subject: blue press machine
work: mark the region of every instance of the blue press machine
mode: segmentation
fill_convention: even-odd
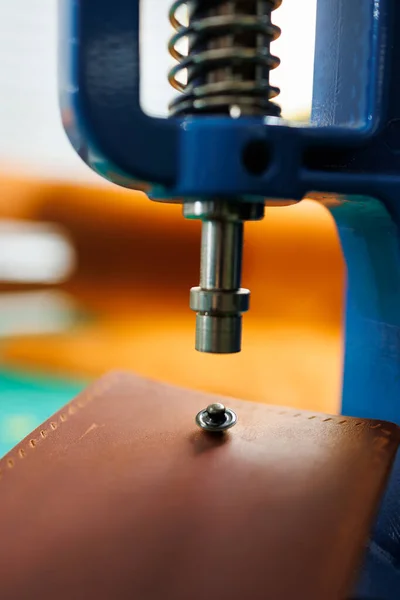
[[[269,42],[280,34],[268,19],[281,0],[260,1],[264,8],[263,19],[252,12],[246,22],[250,38],[254,31],[267,39],[264,49],[254,48],[247,54],[239,47],[214,49],[205,42],[228,25],[225,19],[213,20],[213,9],[223,4],[223,0],[197,0],[189,27],[179,25],[174,17],[182,1],[172,3],[171,19],[178,31],[169,48],[181,62],[170,74],[170,81],[179,88],[175,78],[180,69],[189,69],[188,85],[170,108],[171,119],[151,118],[142,111],[139,100],[139,0],[62,0],[60,21],[61,103],[74,117],[65,127],[74,147],[93,169],[117,184],[145,191],[154,199],[170,202],[179,197],[189,218],[201,218],[208,228],[203,237],[204,260],[212,286],[204,279],[192,293],[191,306],[197,313],[197,349],[209,352],[227,352],[240,350],[241,315],[249,306],[240,285],[241,241],[243,220],[261,217],[266,197],[282,202],[314,196],[330,210],[336,222],[348,270],[342,412],[347,415],[400,422],[400,150],[400,0],[318,0],[312,120],[310,126],[294,126],[281,121],[279,107],[272,99],[279,92],[269,84],[268,72],[279,63],[269,52]],[[400,464],[395,469],[374,531],[356,597],[400,599]],[[181,57],[174,46],[185,35],[189,35],[189,57]],[[222,249],[223,274],[215,272],[213,258],[217,248]],[[231,78],[209,78],[209,72],[217,67],[224,73],[231,68]],[[221,300],[225,277],[232,279],[226,307]],[[217,232],[213,226],[223,213],[227,227]],[[206,15],[209,19],[208,39],[199,25]],[[233,72],[242,74],[232,86]],[[234,33],[240,32],[240,24],[234,22]],[[227,248],[233,248],[234,258],[229,257]]]

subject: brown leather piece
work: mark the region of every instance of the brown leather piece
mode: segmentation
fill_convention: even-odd
[[[398,430],[394,425],[302,412],[228,399],[226,403],[238,413],[238,424],[226,435],[215,438],[195,428],[194,415],[217,397],[153,382],[128,374],[115,373],[101,379],[32,434],[0,462],[0,583],[2,600],[48,599],[221,600],[336,600],[349,596],[368,534],[398,442]]]

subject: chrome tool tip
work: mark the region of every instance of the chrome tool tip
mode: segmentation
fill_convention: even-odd
[[[237,353],[241,351],[242,324],[242,315],[224,316],[197,313],[196,318],[196,333],[195,346],[196,350],[200,352],[220,354],[233,353]]]
[[[196,338],[195,347],[199,352],[222,354],[238,353],[241,349],[242,325],[242,314],[249,309],[250,291],[241,287],[243,239],[243,220],[260,220],[264,212],[264,205],[217,201],[197,201],[185,204],[184,213],[187,218],[201,218],[202,225],[200,286],[192,288],[190,296],[190,308],[196,312]]]

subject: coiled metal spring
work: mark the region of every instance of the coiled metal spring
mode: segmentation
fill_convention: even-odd
[[[169,15],[170,21],[176,32],[169,41],[169,53],[179,63],[169,71],[169,81],[173,87],[181,93],[169,106],[170,116],[180,116],[199,113],[241,115],[261,115],[280,116],[280,106],[272,101],[280,93],[280,89],[271,85],[269,75],[280,63],[279,59],[270,53],[270,43],[280,36],[280,29],[271,22],[272,12],[281,5],[282,0],[176,0],[171,7]],[[176,15],[183,5],[187,5],[188,13],[188,25],[181,23]],[[186,39],[188,44],[188,54],[184,55],[177,48],[180,42]],[[187,83],[183,84],[178,80],[183,72],[187,72]]]

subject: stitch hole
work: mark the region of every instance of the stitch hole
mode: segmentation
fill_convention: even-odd
[[[31,439],[29,443],[32,448],[34,448],[36,445],[36,441],[33,439]]]
[[[386,436],[391,436],[392,432],[390,430],[383,429],[382,428],[381,433]]]
[[[323,419],[323,423],[324,422],[332,421],[332,418],[330,417]]]
[[[63,413],[61,414],[60,415],[60,420],[61,422],[65,422],[67,420],[67,416]]]
[[[52,430],[56,430],[57,428],[57,424],[56,422],[52,422],[51,421],[50,426]]]
[[[311,420],[316,418],[316,416],[314,415],[309,417],[308,416],[308,420]]]
[[[338,425],[342,425],[346,423],[348,421],[346,420],[342,420],[338,422]]]
[[[44,439],[45,439],[47,434],[45,430],[41,430],[40,432],[40,436]]]
[[[72,414],[76,413],[77,409],[73,404],[71,404],[68,411],[70,415],[74,415]]]
[[[355,426],[361,426],[362,424],[362,422],[359,422],[355,423]]]
[[[301,415],[301,413],[297,413],[292,416],[294,417],[300,417]]]
[[[387,437],[381,436],[377,436],[373,441],[373,446],[375,446],[378,452],[379,451],[380,451],[387,447],[390,443],[390,441]]]
[[[376,429],[381,428],[382,424],[381,426],[381,423],[375,423],[377,424],[370,425],[371,430],[372,429]]]
[[[25,450],[21,448],[19,451],[19,454],[20,458],[25,458],[26,454]]]
[[[14,468],[14,464],[15,464],[13,459],[8,459],[7,463],[9,468],[11,469]]]

